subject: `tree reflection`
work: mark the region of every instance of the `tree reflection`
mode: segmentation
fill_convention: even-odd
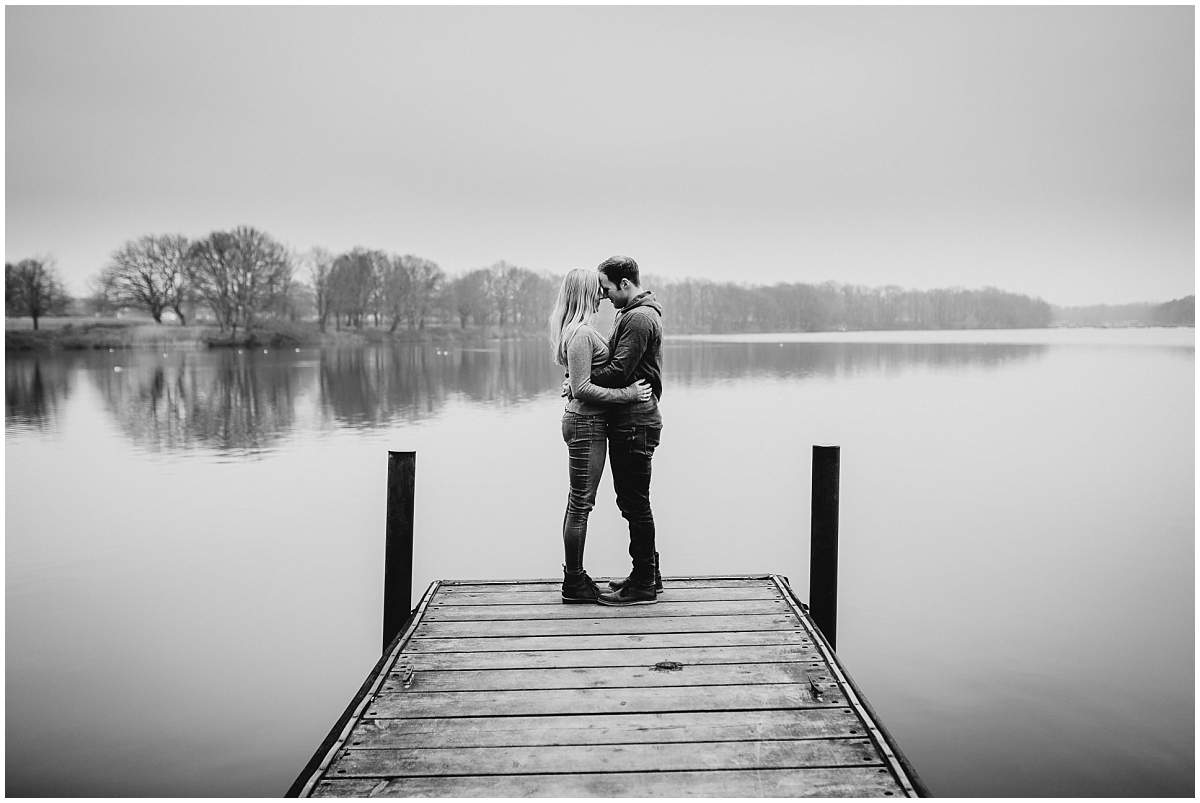
[[[562,368],[554,363],[548,344],[542,341],[505,342],[492,349],[464,350],[452,356],[457,363],[457,391],[473,401],[484,402],[517,403],[551,391],[557,394],[564,374]]]
[[[168,354],[126,351],[113,354],[15,355],[6,360],[7,423],[42,430],[54,430],[75,371],[89,373],[120,430],[145,449],[166,450],[206,447],[229,452],[254,452],[269,449],[295,429],[299,417],[306,427],[375,428],[437,416],[447,403],[455,400],[486,407],[517,405],[539,397],[557,399],[563,372],[552,360],[545,341],[495,341],[470,347],[427,345],[330,349],[305,353],[214,350]],[[667,341],[663,351],[666,389],[763,376],[790,379],[893,376],[912,370],[989,370],[1045,354],[1048,346],[1005,344],[802,343],[735,343]],[[307,403],[313,407],[300,415],[296,406]]]
[[[809,377],[834,378],[872,375],[897,376],[909,370],[924,369],[956,371],[974,367],[988,369],[997,368],[1014,361],[1034,358],[1044,355],[1049,347],[1045,345],[968,343],[769,343],[669,342],[664,347],[664,370],[666,382],[677,381],[685,385],[706,384],[715,381],[752,377],[800,378]]]
[[[364,428],[378,426],[397,419],[412,421],[434,414],[444,403],[447,393],[446,377],[439,361],[438,350],[428,347],[397,347],[399,348],[341,349],[321,353],[319,372],[320,404],[325,414],[345,426]]]
[[[6,359],[5,379],[6,425],[39,430],[53,429],[61,406],[67,397],[70,389],[70,360],[60,357],[44,357],[40,355],[20,355]]]
[[[396,420],[414,421],[436,414],[451,396],[461,395],[474,402],[506,404],[517,403],[557,389],[562,375],[550,359],[547,347],[539,342],[503,342],[490,347],[443,347],[428,345],[389,348],[331,350],[322,353],[320,361],[320,401],[326,414],[345,426],[365,428],[383,425]]]
[[[112,371],[94,371],[100,391],[122,430],[139,445],[153,449],[178,449],[204,445],[223,451],[258,451],[266,448],[288,433],[294,424],[297,382],[295,361],[257,359],[254,355],[229,352],[178,354],[160,359],[158,354],[129,354]]]

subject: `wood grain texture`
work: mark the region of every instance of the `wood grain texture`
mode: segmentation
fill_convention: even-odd
[[[536,690],[469,692],[379,693],[368,707],[365,716],[369,718],[400,718],[462,716],[521,716],[565,714],[735,710],[827,707],[844,705],[844,698],[833,683],[819,688],[816,694],[808,685],[786,684],[762,684],[742,686],[704,686],[647,688]]]
[[[696,617],[714,615],[768,614],[788,615],[791,611],[782,599],[774,600],[660,601],[652,605],[624,607],[612,607],[595,604],[567,604],[547,605],[543,604],[473,605],[433,605],[426,613],[424,621],[481,621],[601,618],[606,619],[649,618],[658,617]]]
[[[407,651],[415,653],[445,652],[552,650],[593,650],[650,647],[666,650],[675,647],[694,647],[715,646],[726,647],[792,644],[812,644],[807,634],[793,628],[788,630],[735,632],[598,635],[575,634],[559,636],[529,636],[460,638],[413,638],[407,646]]]
[[[799,620],[789,612],[766,614],[721,615],[701,616],[582,618],[565,620],[473,621],[430,621],[426,618],[415,632],[415,638],[461,638],[507,636],[542,636],[565,635],[574,636],[661,633],[706,633],[726,631],[759,631],[801,628]]]
[[[535,650],[504,652],[405,652],[399,656],[397,663],[412,667],[415,671],[449,670],[481,670],[594,667],[649,666],[664,660],[672,660],[688,666],[709,664],[795,662],[822,662],[821,654],[810,644],[797,644],[720,647],[647,647],[615,649]]]
[[[489,670],[423,671],[398,661],[379,691],[391,693],[442,691],[530,690],[639,687],[746,685],[772,683],[829,684],[833,678],[824,663],[761,663],[705,665],[684,665],[678,669],[666,670],[655,668],[654,664],[630,667],[553,668]]]
[[[459,588],[451,593],[439,594],[437,605],[490,605],[529,604],[562,605],[561,592],[558,586],[541,590],[529,590],[516,594],[505,591],[470,591]],[[667,602],[782,599],[780,593],[770,585],[757,586],[717,587],[695,587],[673,586],[660,594],[660,604]],[[607,590],[607,583],[600,583],[601,590]]]
[[[560,589],[562,579],[533,580],[510,583],[499,583],[456,581],[444,581],[438,592],[448,595],[463,592],[491,592],[520,593],[553,590]],[[749,578],[687,579],[673,579],[667,576],[664,580],[664,593],[669,594],[677,588],[760,588],[775,589],[774,585],[770,579]],[[597,583],[604,584],[610,579],[625,579],[621,578],[597,578]]]
[[[806,627],[807,612],[789,602],[785,589],[769,577],[668,578],[658,604],[625,608],[562,604],[559,580],[442,582],[344,740],[325,755],[327,764],[309,793],[313,796],[602,797],[905,797],[901,769],[876,747],[861,705],[848,695],[840,670]]]
[[[384,777],[481,774],[569,773],[726,770],[880,765],[880,760],[867,739],[820,739],[804,740],[707,743],[700,749],[690,743],[611,744],[593,745],[547,745],[534,750],[510,747],[462,747],[451,749],[421,749],[345,750],[330,768],[327,777]]]
[[[576,773],[565,775],[492,775],[322,781],[313,793],[315,797],[592,797],[616,798],[639,797],[814,797],[837,798],[903,796],[901,789],[887,770],[875,767],[846,767],[834,769],[769,769],[692,772],[609,773],[599,774]]]
[[[365,720],[346,746],[364,749],[387,748],[439,748],[477,746],[522,746],[582,744],[621,744],[655,742],[686,742],[747,741],[851,737],[865,735],[865,728],[857,715],[848,708],[689,712],[644,714],[507,717],[473,717]]]

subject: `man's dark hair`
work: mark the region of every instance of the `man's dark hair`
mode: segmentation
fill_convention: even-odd
[[[598,267],[614,285],[619,285],[622,279],[627,279],[636,286],[640,286],[639,266],[632,258],[624,256],[613,256],[603,261]]]

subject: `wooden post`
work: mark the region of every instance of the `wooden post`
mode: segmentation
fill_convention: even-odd
[[[413,535],[416,452],[389,451],[388,465],[383,626],[383,649],[385,650],[398,633],[411,612],[412,594]]]
[[[832,648],[836,648],[838,534],[840,446],[813,446],[812,458],[812,480],[809,601],[812,618]]]

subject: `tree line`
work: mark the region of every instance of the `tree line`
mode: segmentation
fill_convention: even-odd
[[[194,241],[177,234],[148,235],[125,243],[113,252],[104,268],[92,280],[92,292],[82,305],[94,312],[111,312],[122,307],[143,310],[160,324],[168,310],[184,326],[198,309],[210,315],[222,333],[249,329],[265,319],[315,320],[321,331],[373,327],[424,329],[430,322],[461,327],[495,325],[507,330],[540,330],[556,295],[559,278],[500,261],[451,278],[432,260],[410,254],[399,255],[359,246],[338,255],[320,247],[294,254],[267,233],[245,226],[216,232]],[[35,330],[42,315],[65,312],[71,302],[49,258],[6,264],[6,314],[32,317]]]
[[[194,240],[175,234],[142,236],[117,248],[94,280],[86,305],[94,311],[136,307],[161,323],[168,310],[182,326],[204,314],[234,337],[267,319],[313,320],[321,330],[400,329],[496,327],[506,331],[541,332],[562,277],[499,261],[452,277],[431,259],[358,246],[338,254],[319,247],[297,254],[258,228],[242,226]],[[1061,310],[1040,299],[992,288],[911,290],[895,286],[867,287],[832,282],[755,285],[698,279],[662,280],[648,275],[642,284],[654,290],[663,307],[670,332],[703,333],[917,329],[1040,328],[1061,321]],[[28,259],[6,266],[6,313],[31,316],[36,330],[40,316],[65,311],[70,301],[49,259]],[[1156,318],[1163,323],[1194,323],[1194,301],[1166,304]]]
[[[187,325],[187,310],[199,304],[208,309],[222,331],[251,327],[260,316],[274,312],[288,295],[292,281],[292,259],[284,247],[268,235],[251,227],[238,227],[229,231],[216,231],[194,242],[181,235],[148,235],[125,243],[112,254],[107,264],[93,281],[92,308],[99,310],[125,306],[146,311],[160,324],[166,311],[172,309],[181,325]],[[36,330],[40,316],[65,310],[71,303],[50,258],[39,258],[6,264],[6,315],[29,315]]]
[[[977,290],[960,289],[908,290],[894,286],[875,288],[829,282],[820,284],[782,283],[771,285],[746,285],[689,279],[655,285],[656,292],[669,316],[673,331],[704,333],[919,329],[1035,328],[1051,324],[1051,306],[1043,300],[992,288]]]
[[[326,331],[331,319],[336,329],[361,328],[368,322],[394,333],[402,324],[409,330],[423,330],[429,322],[460,327],[496,325],[503,329],[532,330],[541,327],[554,299],[560,278],[500,261],[488,267],[476,269],[451,278],[433,261],[413,255],[396,255],[358,247],[336,256],[318,247],[302,257],[307,266],[313,313],[322,332]]]
[[[1055,307],[1054,312],[1054,322],[1070,326],[1112,326],[1135,325],[1195,326],[1195,295],[1190,295],[1159,304],[1147,302],[1116,305],[1095,305],[1071,307]]]

